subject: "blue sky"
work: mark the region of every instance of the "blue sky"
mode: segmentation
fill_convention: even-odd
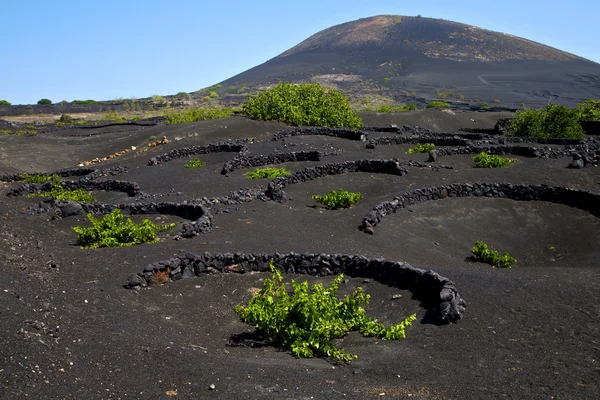
[[[35,103],[42,97],[55,101],[81,99],[109,100],[121,97],[136,98],[193,91],[216,83],[270,59],[317,32],[336,24],[380,14],[419,15],[456,21],[527,38],[600,62],[600,45],[597,25],[600,12],[600,2],[594,0],[562,1],[550,0],[540,1],[514,0],[492,1],[402,1],[398,0],[358,1],[303,0],[294,2],[278,1],[241,1],[73,0],[32,0],[28,1],[3,1],[1,8],[4,34],[0,36],[0,98],[15,104]]]

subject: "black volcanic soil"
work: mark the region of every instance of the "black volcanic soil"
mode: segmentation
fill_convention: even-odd
[[[173,232],[162,233],[160,243],[125,248],[81,250],[70,227],[86,223],[83,216],[52,220],[48,214],[32,215],[21,211],[40,200],[5,196],[6,192],[20,183],[0,183],[0,320],[0,399],[161,399],[175,396],[184,399],[507,399],[589,399],[597,397],[600,383],[600,268],[600,219],[584,211],[560,204],[485,198],[449,198],[417,204],[387,216],[370,236],[357,229],[362,218],[374,205],[408,191],[446,184],[482,181],[568,186],[598,192],[600,181],[597,168],[567,169],[568,158],[549,159],[521,158],[506,170],[474,169],[469,156],[446,156],[437,161],[455,169],[410,168],[406,176],[360,173],[331,176],[286,187],[288,203],[253,201],[242,205],[213,208],[216,229],[193,239],[172,241]],[[265,274],[218,274],[172,282],[135,291],[123,288],[127,277],[140,271],[149,263],[169,258],[181,250],[196,252],[281,252],[346,253],[397,260],[433,270],[454,281],[468,305],[463,319],[452,325],[414,324],[403,341],[388,342],[351,334],[340,343],[360,358],[350,365],[334,365],[322,359],[297,359],[288,353],[268,346],[232,346],[231,336],[253,331],[238,319],[232,308],[250,299],[249,288],[259,287]],[[177,202],[225,194],[243,187],[266,186],[269,180],[247,181],[243,169],[221,176],[220,169],[235,153],[219,153],[198,157],[208,164],[204,169],[184,169],[185,158],[149,167],[147,159],[174,149],[228,139],[256,138],[258,142],[248,146],[252,155],[283,151],[335,149],[339,152],[320,161],[283,164],[293,170],[334,161],[395,157],[424,162],[428,155],[404,155],[408,145],[380,146],[368,151],[364,143],[322,136],[300,136],[275,142],[267,139],[285,125],[235,118],[172,126],[163,125],[124,132],[104,127],[98,135],[82,137],[77,130],[42,133],[35,137],[0,137],[0,172],[48,172],[128,147],[145,145],[151,135],[168,137],[171,142],[140,155],[133,152],[97,166],[127,166],[130,171],[106,178],[137,182],[144,192]],[[353,277],[340,291],[347,294],[359,285],[373,296],[367,312],[389,324],[416,312],[419,321],[426,311],[405,291]],[[365,115],[369,125],[419,125],[443,132],[469,126],[482,115],[463,113],[451,116],[434,111],[396,115]],[[511,252],[519,261],[513,269],[503,270],[466,260],[475,240],[483,240],[499,250]],[[335,211],[315,207],[310,195],[340,188],[363,191],[365,197],[353,208]],[[106,201],[124,201],[121,193],[100,193]],[[183,221],[177,217],[149,216],[159,223]]]

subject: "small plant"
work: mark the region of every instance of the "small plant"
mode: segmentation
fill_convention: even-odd
[[[390,78],[386,77],[387,78],[383,78],[382,83],[386,84],[386,83],[390,82]]]
[[[329,90],[317,83],[295,85],[295,84],[281,82],[273,88],[265,91],[254,97],[250,97],[243,106],[243,111],[252,118],[259,120],[278,120],[293,125],[321,126],[334,127],[345,127],[355,129],[359,129],[364,126],[361,118],[352,109],[348,100],[342,92],[335,90]]]
[[[218,98],[219,97],[218,93],[214,91],[210,91],[209,94],[209,98],[214,99],[214,98]]]
[[[516,112],[516,118],[509,123],[508,128],[508,136],[515,136],[542,137],[559,138],[583,138],[585,135],[583,129],[579,123],[582,108],[578,109],[571,109],[563,105],[551,104],[542,109],[525,110]]]
[[[60,180],[59,176],[55,174],[51,175],[39,174],[22,174],[21,177],[25,183],[35,184],[39,184],[44,183],[49,181],[55,184],[60,184]]]
[[[481,104],[483,105],[480,105],[479,109],[482,110],[486,111],[491,109],[491,106],[490,106],[486,104]]]
[[[497,104],[501,103],[500,102],[500,100],[499,99],[495,99],[491,101],[494,103]]]
[[[452,106],[449,103],[441,101],[431,101],[431,102],[427,104],[426,108],[448,108]]]
[[[197,168],[206,166],[207,165],[197,158],[192,158],[194,159],[190,159],[190,161],[185,166],[185,168]]]
[[[156,136],[154,135],[153,135],[149,137],[149,141],[153,141],[156,140]]]
[[[61,115],[56,125],[60,127],[61,126],[72,124],[76,121],[69,115],[67,114],[61,114]]]
[[[12,104],[9,101],[5,100],[0,100],[0,106],[9,106]]]
[[[89,100],[73,100],[72,104],[99,104],[99,102],[91,99],[87,99]]]
[[[183,99],[187,100],[191,98],[191,95],[189,93],[185,92],[178,92],[176,95],[177,98]]]
[[[40,99],[37,103],[39,105],[51,105],[52,103],[53,102],[49,99],[43,98],[44,99]]]
[[[493,251],[488,248],[488,245],[480,241],[477,241],[472,249],[472,251],[475,256],[476,261],[486,263],[491,265],[495,268],[511,268],[518,261],[512,257],[506,252],[501,256],[499,255],[498,251]]]
[[[122,247],[145,243],[153,243],[158,241],[157,236],[157,232],[175,227],[175,223],[163,225],[157,225],[145,218],[139,226],[129,218],[126,219],[119,208],[113,210],[110,214],[105,215],[101,220],[93,217],[91,213],[87,215],[92,227],[78,226],[72,228],[78,235],[78,244],[83,248],[87,248],[91,249],[103,247]]]
[[[165,103],[165,100],[163,96],[159,95],[154,95],[150,97],[152,98],[151,99],[154,103],[163,104]]]
[[[482,152],[471,159],[474,161],[477,168],[503,168],[507,167],[511,163],[515,162],[518,160],[487,154],[486,152]]]
[[[231,108],[203,107],[205,108],[200,108],[176,111],[172,111],[165,113],[165,125],[175,124],[192,122],[216,119],[229,117],[234,114],[235,110]]]
[[[416,110],[418,110],[417,106],[413,104],[405,104],[401,106],[397,106],[386,104],[381,104],[375,111],[383,113],[402,112]]]
[[[246,176],[250,179],[262,179],[271,178],[271,179],[283,176],[287,176],[291,174],[291,172],[284,168],[278,168],[266,167],[264,168],[257,168],[253,171],[247,172]]]
[[[449,99],[455,96],[453,91],[441,91],[437,90],[435,94],[435,97],[439,99]]]
[[[407,150],[406,154],[407,154],[428,153],[435,149],[435,144],[431,143],[421,143]]]
[[[600,121],[600,100],[596,100],[588,99],[577,104],[577,112],[579,120],[588,121]]]
[[[334,190],[329,193],[325,195],[313,195],[312,199],[330,209],[338,209],[351,207],[363,198],[363,194],[359,192],[351,192],[341,189],[337,190]]]
[[[361,287],[342,300],[337,299],[337,291],[344,275],[339,275],[327,288],[318,283],[309,288],[307,280],[301,283],[291,281],[293,292],[289,294],[283,281],[282,274],[270,262],[271,278],[265,279],[261,290],[251,299],[246,307],[240,305],[236,306],[235,311],[242,321],[255,327],[258,331],[267,335],[277,344],[289,349],[294,355],[304,358],[318,356],[331,358],[336,361],[349,363],[359,357],[335,346],[334,340],[343,337],[350,331],[358,331],[365,336],[375,336],[385,340],[397,340],[406,338],[406,329],[417,318],[414,313],[400,323],[387,328],[380,322],[367,316],[363,305],[367,305],[371,296],[364,293]]]
[[[70,200],[83,203],[95,201],[94,197],[83,189],[77,189],[69,191],[65,190],[60,183],[54,183],[50,191],[46,192],[33,193],[28,195],[27,198],[50,197],[56,200]]]

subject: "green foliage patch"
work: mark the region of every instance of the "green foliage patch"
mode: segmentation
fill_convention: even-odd
[[[260,120],[277,120],[293,125],[321,126],[334,127],[343,127],[358,129],[364,126],[362,120],[352,109],[348,100],[341,92],[334,90],[329,90],[316,83],[295,85],[290,83],[280,83],[275,87],[248,99],[243,106],[243,111],[252,118]]]
[[[65,190],[62,185],[54,183],[50,191],[46,192],[33,193],[28,195],[27,198],[48,197],[58,200],[70,200],[83,203],[95,201],[94,197],[83,189],[77,189],[69,191]]]
[[[119,208],[106,215],[101,219],[95,219],[91,213],[87,215],[92,227],[78,226],[72,228],[78,235],[78,244],[83,248],[118,247],[122,247],[145,243],[153,243],[158,241],[157,236],[158,231],[170,229],[175,227],[175,223],[163,225],[158,225],[145,218],[139,226],[129,218],[126,219]]]
[[[489,249],[488,245],[480,241],[477,241],[472,249],[472,251],[475,256],[476,261],[486,263],[491,265],[495,268],[511,268],[518,261],[512,257],[506,252],[501,256],[499,255],[498,251],[493,251]]]
[[[600,120],[600,100],[595,100],[589,99],[578,103],[577,107],[577,111],[579,120],[590,121],[596,121]]]
[[[165,123],[167,125],[216,119],[229,117],[234,114],[234,108],[205,107],[207,108],[200,108],[175,111],[169,111],[165,113]]]
[[[477,168],[503,168],[507,167],[511,163],[515,162],[518,160],[498,156],[496,155],[491,155],[485,152],[482,152],[471,159],[474,161]]]
[[[283,176],[287,176],[291,174],[291,172],[284,168],[280,168],[267,167],[263,168],[257,168],[253,171],[247,172],[246,176],[250,179],[256,179],[275,178]]]
[[[544,109],[520,110],[516,112],[516,118],[509,123],[508,128],[508,136],[515,136],[540,137],[559,138],[581,138],[585,136],[583,129],[579,123],[581,112],[576,109],[571,109],[563,105],[549,104]],[[586,107],[582,105],[582,110]]]
[[[75,104],[99,104],[99,102],[95,100],[89,99],[87,100],[73,100],[72,103]]]
[[[401,106],[396,106],[388,104],[383,104],[376,108],[377,113],[378,112],[384,113],[401,112],[417,110],[419,110],[417,106],[413,104],[405,104]]]
[[[428,153],[436,148],[435,144],[431,143],[420,143],[415,146],[407,150],[406,154],[427,153]]]
[[[37,103],[37,104],[42,105],[48,105],[52,104],[52,101],[50,99],[42,98],[44,99],[40,99]]]
[[[60,179],[58,175],[54,174],[50,175],[40,174],[22,174],[21,177],[25,183],[35,184],[39,184],[44,183],[49,181],[55,184],[60,184]]]
[[[448,108],[452,106],[449,103],[441,101],[431,101],[431,102],[427,104],[426,108]]]
[[[185,166],[185,168],[197,168],[206,166],[207,165],[197,158],[192,158],[194,159],[190,159],[190,161]]]
[[[12,104],[9,101],[5,100],[0,100],[0,106],[9,106]]]
[[[351,207],[363,198],[363,194],[359,192],[351,192],[341,189],[337,190],[334,190],[329,193],[325,195],[313,195],[312,199],[330,209],[338,209]]]
[[[265,279],[261,290],[251,299],[246,307],[239,305],[234,309],[243,322],[252,325],[260,332],[266,334],[277,344],[289,349],[296,356],[305,358],[317,356],[328,357],[336,361],[349,363],[359,357],[337,347],[333,341],[344,336],[351,331],[358,331],[365,336],[375,336],[385,340],[397,340],[406,338],[406,329],[416,318],[415,314],[409,316],[403,321],[388,328],[378,321],[367,316],[363,305],[367,305],[371,296],[364,293],[360,287],[352,294],[339,301],[337,292],[344,275],[339,275],[327,288],[318,283],[309,288],[308,281],[300,282],[292,281],[292,295],[287,292],[281,273],[270,263],[271,279]]]

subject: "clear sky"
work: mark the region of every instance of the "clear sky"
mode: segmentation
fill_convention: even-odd
[[[524,37],[600,62],[600,0],[559,1],[555,0],[447,1],[355,0],[301,0],[297,1],[229,0],[214,1],[202,0],[40,0],[18,1],[2,0],[0,5],[3,33],[0,37],[0,98],[15,104],[36,103],[41,97],[55,101],[81,99],[109,100],[121,97],[136,98],[193,91],[209,86],[266,61],[274,57],[315,33],[336,24],[374,15],[389,14],[442,18]]]

